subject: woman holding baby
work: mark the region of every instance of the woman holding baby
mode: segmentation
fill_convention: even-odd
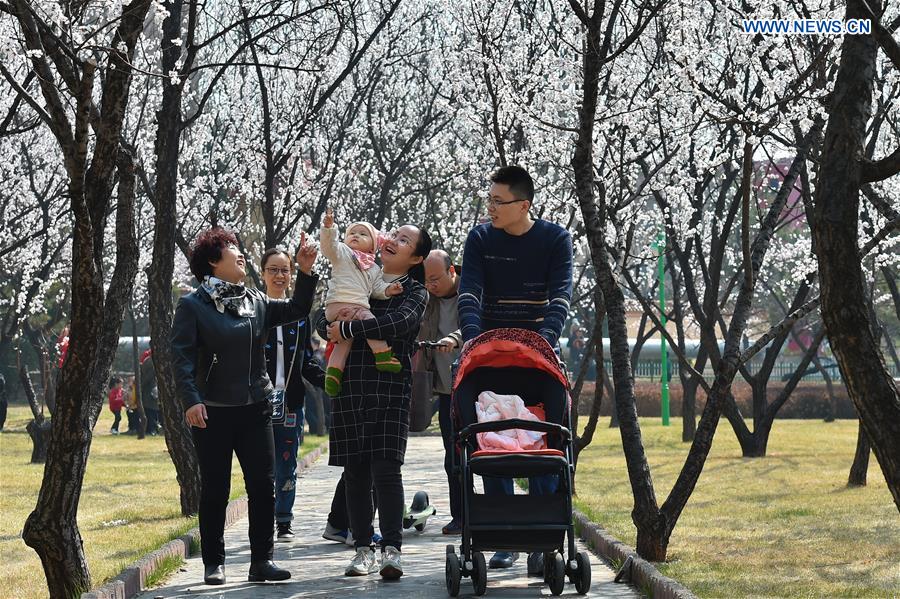
[[[368,223],[352,223],[340,245],[330,209],[324,221],[321,242],[322,254],[331,261],[335,275],[326,300],[326,310],[317,325],[320,334],[336,344],[337,357],[329,360],[327,388],[333,394],[329,454],[329,465],[343,466],[350,520],[357,552],[344,574],[358,576],[378,572],[386,579],[398,579],[403,573],[400,557],[404,500],[401,470],[407,442],[411,383],[411,356],[428,297],[424,284],[424,260],[433,245],[426,230],[411,224],[400,226],[380,241],[377,231]],[[372,485],[377,490],[380,528],[383,539],[380,564],[372,545],[373,526]],[[382,265],[379,271],[373,255],[379,246]]]

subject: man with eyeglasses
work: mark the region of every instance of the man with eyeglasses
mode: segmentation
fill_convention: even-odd
[[[558,341],[568,314],[573,285],[572,266],[573,247],[570,233],[560,226],[541,219],[533,219],[529,212],[535,197],[534,181],[526,170],[518,166],[503,166],[491,174],[488,204],[489,222],[477,226],[469,232],[465,245],[459,295],[459,318],[463,340],[467,343],[483,332],[499,328],[522,328],[537,332],[558,352]],[[508,478],[483,477],[485,495],[513,495],[513,482]],[[556,476],[531,478],[528,491],[533,494],[550,494],[556,491]],[[490,561],[490,568],[505,568],[513,566],[518,554],[497,551]],[[539,575],[543,572],[542,553],[533,553],[528,560],[528,574]]]
[[[450,503],[451,521],[441,529],[444,535],[461,534],[461,492],[458,478],[452,475],[452,458],[453,444],[450,427],[450,403],[452,387],[451,366],[458,356],[462,341],[458,320],[458,291],[460,278],[450,256],[444,250],[432,250],[424,262],[426,288],[429,293],[429,299],[420,328],[418,341],[437,341],[441,344],[440,348],[423,350],[424,369],[432,373],[433,391],[439,398],[439,422],[445,450],[444,468],[447,474],[450,493]]]

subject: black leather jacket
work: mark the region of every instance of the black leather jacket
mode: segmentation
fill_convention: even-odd
[[[239,318],[229,312],[219,313],[210,297],[201,287],[180,299],[176,309],[170,338],[177,396],[185,410],[197,404],[207,401],[238,406],[265,400],[275,391],[266,371],[264,347],[270,327],[295,322],[309,315],[318,277],[299,272],[293,296],[290,300],[273,300],[258,290],[247,289],[248,297],[253,301],[254,313],[251,317]]]
[[[310,340],[312,327],[308,318],[300,321],[283,326],[284,358],[284,376],[287,377],[290,371],[290,379],[287,383],[285,398],[288,408],[292,411],[304,406],[305,400],[305,387],[303,383],[304,378],[313,385],[320,388],[324,386],[325,373],[321,366],[313,357],[313,351]],[[277,333],[275,328],[270,330],[268,339],[265,345],[265,353],[269,378],[274,382],[277,368]],[[293,370],[291,370],[291,363],[294,359]]]

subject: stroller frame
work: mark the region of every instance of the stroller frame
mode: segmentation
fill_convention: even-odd
[[[563,592],[566,578],[575,585],[579,595],[589,592],[591,576],[588,553],[576,551],[574,526],[572,520],[572,495],[575,464],[572,433],[566,426],[551,422],[514,419],[468,424],[457,432],[455,419],[451,418],[452,437],[460,454],[453,454],[452,473],[460,478],[462,494],[462,536],[459,556],[454,545],[447,545],[445,576],[448,593],[454,597],[458,595],[461,577],[472,578],[475,595],[484,595],[487,584],[487,569],[483,550],[501,551],[544,552],[544,579],[554,596]],[[550,495],[525,495],[503,496],[506,508],[498,504],[497,497],[475,494],[473,478],[476,474],[509,478],[554,474],[558,476],[557,491]],[[521,429],[545,433],[558,449],[515,452],[491,452],[477,456],[477,433],[504,431],[510,429]],[[571,408],[567,387],[564,423],[571,423]],[[529,522],[538,511],[545,515],[545,522]]]

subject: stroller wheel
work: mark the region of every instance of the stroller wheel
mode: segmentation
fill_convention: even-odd
[[[591,568],[589,556],[586,552],[579,552],[576,556],[576,564],[579,571],[572,573],[576,576],[574,582],[576,590],[580,595],[584,595],[589,592],[591,584]]]
[[[445,573],[445,580],[448,594],[452,597],[457,597],[460,589],[461,573],[461,566],[460,561],[454,550],[452,545],[448,545],[446,554]]]
[[[473,570],[471,574],[474,588],[474,594],[477,596],[481,596],[485,594],[487,581],[487,570],[485,558],[483,552],[473,552]]]
[[[560,595],[563,591],[566,579],[565,572],[565,561],[561,554],[557,552],[552,552],[549,566],[545,565],[545,569],[549,570],[549,574],[547,582],[550,588],[551,593],[555,596]]]
[[[424,522],[423,524],[417,524],[414,526],[415,530],[421,532],[424,530],[425,526]]]

